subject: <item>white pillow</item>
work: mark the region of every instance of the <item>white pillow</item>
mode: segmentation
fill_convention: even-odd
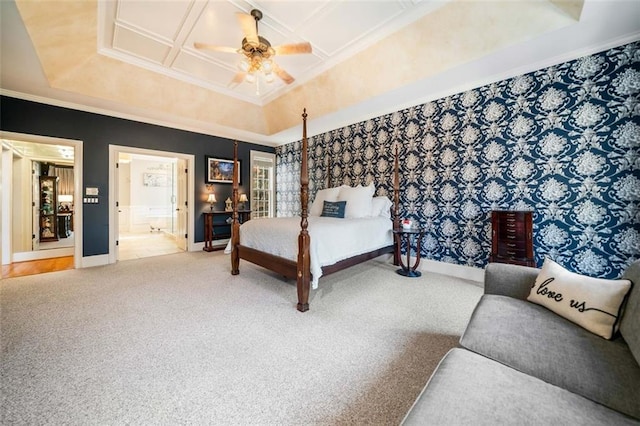
[[[376,196],[378,197],[373,197],[372,202],[371,216],[376,217],[381,216],[387,218],[391,217],[390,207],[391,208],[393,204],[386,196]]]
[[[334,202],[339,200],[337,198],[341,187],[334,187],[332,188],[328,188],[317,191],[316,196],[311,206],[309,213],[310,216],[320,216],[322,212],[324,204],[324,201]]]
[[[346,207],[345,218],[356,218],[369,217],[371,214],[371,210],[372,200],[375,188],[372,182],[369,186],[363,187],[360,185],[353,187],[345,186],[341,187],[338,196],[338,201],[346,201]]]
[[[631,286],[631,282],[627,280],[611,280],[595,278],[580,275],[569,271],[547,257],[527,299],[532,302],[543,306],[595,334],[610,340],[617,330],[622,303]]]

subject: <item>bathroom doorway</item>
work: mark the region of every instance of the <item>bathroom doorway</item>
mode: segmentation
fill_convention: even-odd
[[[110,219],[110,227],[113,231],[113,243],[109,261],[120,261],[182,252],[189,249],[189,228],[193,226],[188,221],[189,168],[190,156],[174,153],[114,146],[110,146],[111,157],[114,164],[112,181],[115,203]]]

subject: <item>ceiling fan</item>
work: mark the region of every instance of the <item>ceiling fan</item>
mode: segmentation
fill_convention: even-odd
[[[195,42],[194,47],[198,49],[229,53],[238,53],[244,56],[239,65],[240,70],[228,85],[233,87],[243,81],[258,82],[257,77],[261,72],[268,83],[274,81],[274,74],[287,84],[291,84],[295,80],[292,76],[273,61],[272,57],[276,55],[286,55],[312,53],[312,46],[307,42],[280,45],[272,47],[270,42],[258,34],[258,22],[264,17],[260,10],[254,9],[249,14],[238,12],[237,17],[244,35],[239,49],[222,46],[217,46],[205,43]]]

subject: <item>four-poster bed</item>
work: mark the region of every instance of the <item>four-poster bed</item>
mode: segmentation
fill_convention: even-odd
[[[365,218],[360,221],[355,220],[313,217],[318,234],[312,243],[309,229],[309,199],[308,148],[306,122],[306,108],[302,114],[303,124],[300,181],[300,195],[301,211],[299,228],[290,222],[292,218],[263,219],[246,222],[247,226],[243,226],[243,232],[249,231],[248,227],[251,223],[252,231],[260,224],[269,223],[270,233],[270,237],[262,236],[262,240],[271,241],[278,233],[285,234],[297,233],[297,248],[290,246],[284,249],[256,246],[250,247],[246,244],[250,236],[243,233],[243,245],[240,236],[240,224],[238,218],[238,175],[235,169],[237,162],[237,141],[234,146],[234,164],[232,197],[233,201],[231,243],[231,275],[239,275],[239,260],[243,259],[278,273],[288,278],[297,280],[298,310],[305,313],[309,308],[308,301],[313,272],[314,288],[319,277],[335,272],[387,253],[394,253],[394,264],[397,264],[399,254],[395,249],[394,238],[391,228],[398,228],[399,190],[398,154],[396,146],[394,166],[394,193],[393,202],[387,201],[392,207],[391,219],[387,208],[386,218]],[[347,243],[362,240],[363,248],[354,255],[354,248],[348,247],[341,253],[336,254],[337,261],[318,259],[320,251],[317,247],[320,242],[320,233],[326,238],[334,237],[337,253],[343,248],[339,243],[341,234],[351,238]],[[327,258],[325,241],[323,255]],[[284,251],[290,250],[288,255],[280,255]],[[374,236],[367,242],[368,234]],[[377,227],[382,231],[371,231]],[[352,229],[345,229],[346,223]],[[297,249],[297,255],[290,252]],[[382,228],[375,223],[383,223]],[[283,229],[283,222],[288,222]]]

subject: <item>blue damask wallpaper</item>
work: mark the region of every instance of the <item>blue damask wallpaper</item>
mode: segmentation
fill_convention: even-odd
[[[534,210],[534,248],[539,266],[546,255],[573,271],[599,277],[618,277],[628,264],[640,255],[640,41],[627,45],[358,123],[310,138],[311,200],[316,190],[326,187],[327,158],[331,159],[331,185],[377,182],[377,195],[392,194],[393,147],[399,146],[401,170],[401,216],[417,219],[427,230],[421,249],[422,256],[433,260],[478,267],[486,266],[490,251],[490,210],[495,209]],[[299,215],[299,174],[301,141],[277,148],[277,210],[279,216]]]

